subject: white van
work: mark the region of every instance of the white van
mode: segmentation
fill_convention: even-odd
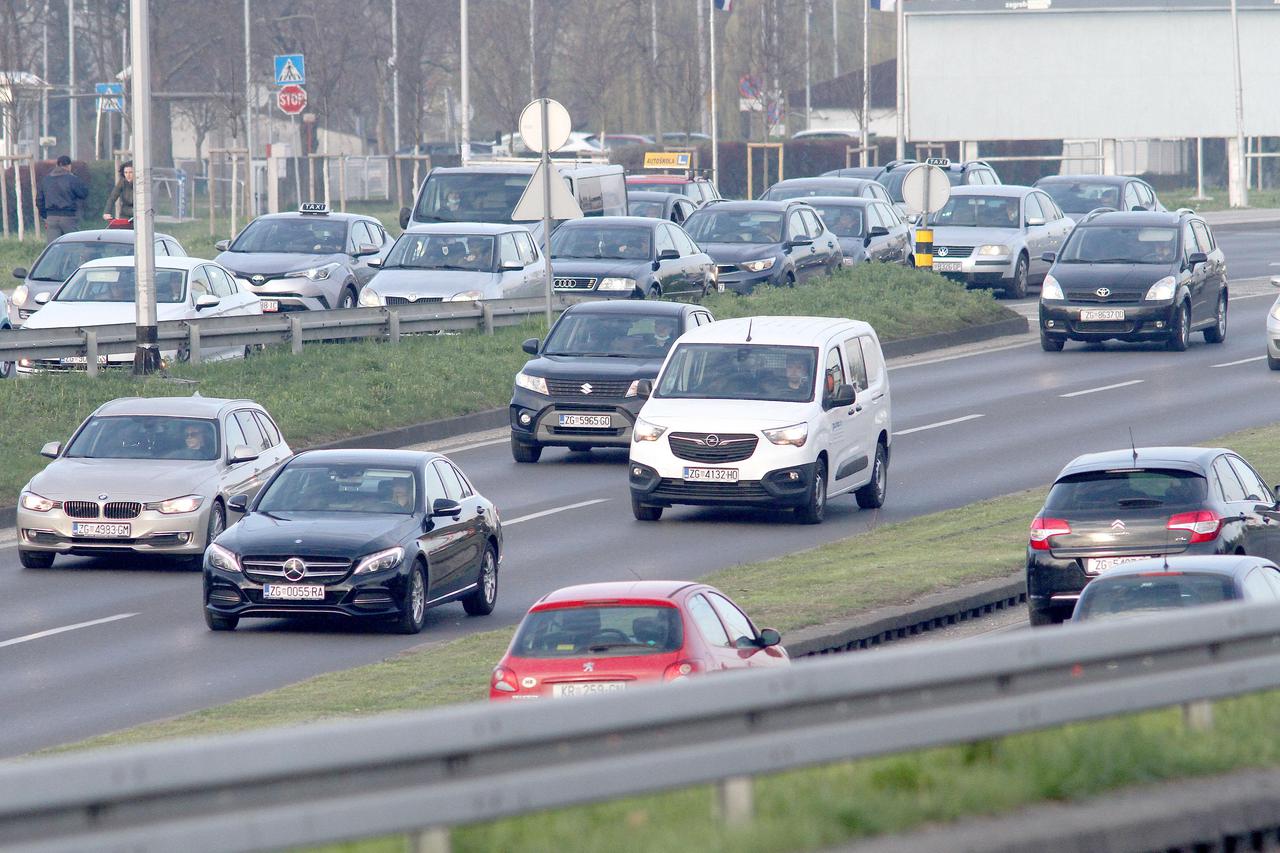
[[[678,504],[756,506],[766,508],[793,508],[800,522],[821,523],[828,498],[853,491],[861,508],[881,507],[885,499],[892,430],[889,383],[878,336],[868,323],[847,319],[815,317],[755,317],[722,321],[691,329],[679,338],[651,389],[634,428],[630,454],[629,477],[634,515],[638,520],[657,521],[666,507]]]

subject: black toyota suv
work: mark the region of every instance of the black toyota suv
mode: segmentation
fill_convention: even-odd
[[[1058,253],[1048,252],[1041,257],[1052,265],[1042,285],[1039,309],[1041,343],[1044,351],[1061,351],[1067,339],[1094,342],[1107,340],[1164,342],[1170,350],[1186,351],[1192,332],[1201,331],[1209,344],[1225,340],[1228,300],[1226,260],[1204,219],[1185,209],[1174,212],[1140,211],[1136,212],[1094,211],[1077,223]]]
[[[1067,619],[1087,582],[1106,570],[1131,561],[1164,555],[1251,554],[1275,561],[1280,555],[1280,512],[1275,493],[1251,465],[1234,452],[1222,448],[1156,447],[1117,450],[1080,456],[1060,471],[1039,514],[1032,520],[1026,556],[1027,598],[1031,623],[1038,626]]]
[[[583,302],[570,306],[555,323],[545,341],[525,340],[523,350],[533,356],[516,376],[510,411],[512,456],[519,463],[536,463],[545,446],[566,446],[572,451],[586,451],[594,447],[629,447],[634,423],[646,398],[638,394],[639,380],[654,380],[672,344],[685,330],[714,322],[710,312],[700,306],[676,302],[619,300]]]

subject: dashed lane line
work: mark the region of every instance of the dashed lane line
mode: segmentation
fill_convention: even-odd
[[[1131,386],[1145,382],[1145,380],[1140,379],[1136,379],[1118,383],[1058,395],[1062,398],[1072,398],[1115,389]]]
[[[501,526],[505,527],[567,511],[607,502],[609,499],[603,498],[584,501],[560,507],[545,510],[503,521]]]
[[[0,642],[0,648],[11,646],[72,631],[122,620],[138,615],[137,613],[123,613],[107,617],[46,630],[6,640]]]
[[[971,414],[968,415],[908,429],[895,431],[894,436],[896,437],[952,425],[973,420],[984,417],[984,414]]]

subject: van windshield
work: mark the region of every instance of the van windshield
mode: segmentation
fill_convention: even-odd
[[[727,343],[723,344],[679,344],[665,367],[654,396],[663,398],[761,400],[792,402],[806,402],[814,399],[817,350],[813,347]]]
[[[476,222],[504,223],[512,221],[512,214],[530,179],[530,174],[490,172],[446,172],[429,175],[414,214],[415,221]]]

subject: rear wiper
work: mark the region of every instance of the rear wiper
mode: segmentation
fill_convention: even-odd
[[[618,642],[599,644],[590,646],[588,650],[592,652],[597,652],[606,651],[614,648],[629,647],[652,648],[645,643],[633,642]]]
[[[1128,498],[1121,499],[1116,502],[1119,506],[1128,507],[1154,507],[1161,506],[1165,503],[1161,500],[1153,498]]]

